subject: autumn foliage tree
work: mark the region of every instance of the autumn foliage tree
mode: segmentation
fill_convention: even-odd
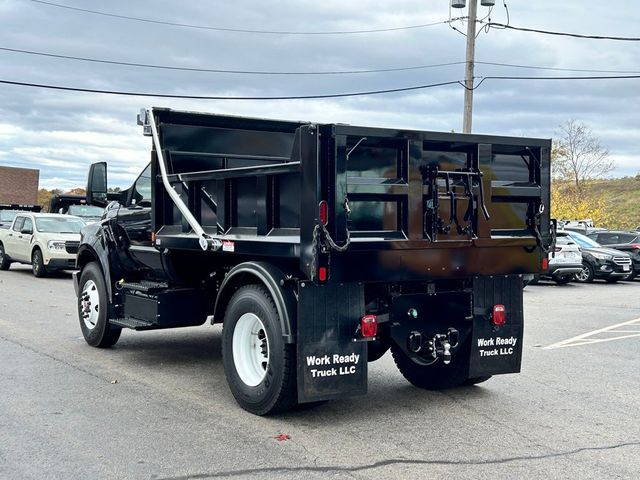
[[[551,192],[552,217],[561,220],[573,220],[592,219],[595,226],[610,226],[613,220],[610,214],[605,201],[602,198],[578,192],[572,184],[565,182],[564,184],[554,183]]]
[[[554,178],[572,183],[578,192],[583,192],[586,181],[604,177],[615,168],[615,163],[610,157],[608,149],[604,148],[599,139],[586,124],[570,119],[560,126],[559,136],[554,144],[552,152],[552,170]]]
[[[594,194],[587,188],[590,181],[605,176],[614,169],[615,165],[609,155],[609,151],[604,147],[588,126],[581,122],[571,119],[561,125],[559,135],[553,146],[551,158],[552,172],[553,177],[551,194],[552,200],[552,217],[562,220],[592,219],[595,225],[605,226],[612,222],[604,199]]]

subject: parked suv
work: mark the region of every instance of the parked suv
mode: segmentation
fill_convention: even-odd
[[[588,237],[600,244],[605,246],[629,253],[631,256],[633,268],[632,272],[627,279],[631,280],[640,274],[640,232],[612,231],[600,231],[588,234]]]
[[[581,272],[576,275],[576,280],[580,282],[591,282],[597,278],[603,279],[609,283],[614,283],[629,276],[632,271],[632,263],[631,256],[624,252],[610,248],[604,247],[590,238],[577,232],[566,232],[581,248],[583,268]]]
[[[13,221],[10,228],[0,230],[0,270],[8,270],[12,262],[31,264],[35,277],[42,277],[51,271],[55,270],[74,269],[76,256],[80,240],[80,229],[86,225],[82,219],[67,215],[24,212],[18,212]]]
[[[575,274],[579,274],[583,269],[581,249],[574,240],[565,232],[558,232],[557,234],[555,250],[553,254],[549,254],[547,271],[539,275],[533,275],[533,279],[528,282],[530,284],[536,284],[540,278],[550,278],[558,284],[565,284],[575,279]]]

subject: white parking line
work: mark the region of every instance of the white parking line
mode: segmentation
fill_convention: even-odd
[[[551,349],[586,345],[603,342],[631,338],[636,337],[640,337],[640,330],[634,330],[622,329],[616,330],[620,327],[640,325],[640,318],[620,323],[586,333],[561,341],[545,347],[543,349]],[[594,338],[597,334],[611,334],[611,333],[619,335],[614,337]]]

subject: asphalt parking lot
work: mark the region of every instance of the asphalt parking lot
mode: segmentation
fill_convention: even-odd
[[[27,267],[14,266],[0,275],[0,478],[93,478],[207,479],[212,478],[640,478],[640,282],[528,286],[525,291],[526,323],[522,374],[496,377],[479,386],[436,392],[421,391],[409,385],[397,371],[389,355],[370,365],[369,395],[341,400],[275,417],[259,418],[242,411],[235,403],[227,387],[221,361],[220,326],[141,333],[125,331],[115,348],[101,351],[87,346],[82,338],[75,312],[75,299],[70,275],[36,280]],[[290,440],[278,441],[278,434],[289,434]]]

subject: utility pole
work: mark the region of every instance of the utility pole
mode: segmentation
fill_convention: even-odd
[[[466,46],[465,81],[464,101],[463,122],[463,133],[471,133],[472,129],[473,101],[474,73],[476,30],[477,8],[477,0],[469,0],[469,5]]]
[[[477,18],[478,0],[469,0],[468,23],[467,28],[465,74],[465,87],[464,100],[463,123],[463,133],[471,133],[472,129],[473,99],[474,78],[475,56],[476,26]],[[466,0],[451,0],[451,8],[461,9],[466,7]],[[480,0],[480,5],[492,8],[495,4],[495,0]]]

